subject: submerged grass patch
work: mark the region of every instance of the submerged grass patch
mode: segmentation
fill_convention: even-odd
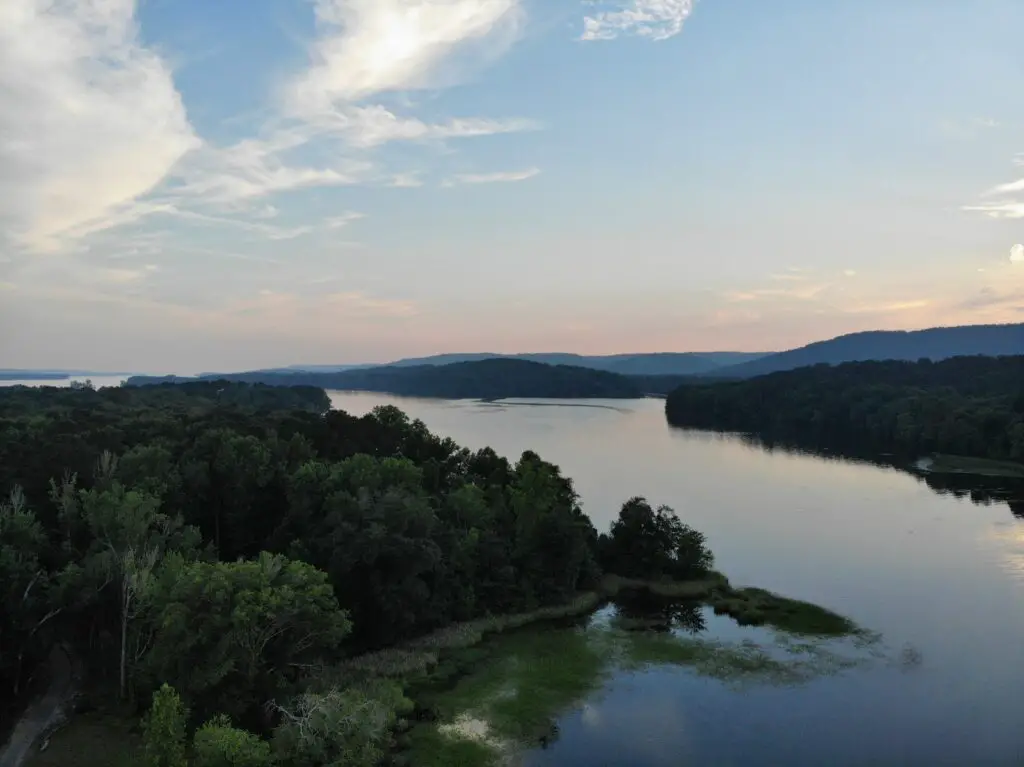
[[[500,750],[469,735],[447,734],[435,727],[416,727],[410,735],[410,752],[413,757],[408,763],[417,767],[489,767],[500,759]]]

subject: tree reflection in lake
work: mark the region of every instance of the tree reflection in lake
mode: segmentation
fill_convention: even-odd
[[[700,602],[691,600],[683,601],[662,598],[643,592],[621,593],[616,600],[617,609],[611,624],[616,628],[627,631],[648,631],[665,632],[680,631],[692,634],[697,634],[707,629],[707,622]]]
[[[939,473],[922,471],[915,467],[917,456],[903,456],[895,454],[878,454],[867,452],[853,445],[840,444],[814,447],[773,440],[750,434],[712,433],[725,440],[737,440],[753,449],[760,450],[770,454],[775,453],[810,456],[827,461],[865,464],[898,470],[909,474],[938,494],[969,500],[975,504],[987,506],[1006,504],[1016,519],[1024,521],[1024,480],[1018,478],[964,473]]]

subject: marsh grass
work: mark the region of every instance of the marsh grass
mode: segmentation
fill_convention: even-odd
[[[859,631],[858,626],[847,618],[815,604],[787,598],[765,590],[755,588],[733,589],[717,591],[707,601],[717,615],[727,615],[742,626],[753,626],[768,625],[791,634],[826,637],[837,637],[852,636]]]
[[[411,735],[411,751],[416,760],[407,762],[416,767],[487,767],[495,763],[500,757],[500,751],[485,743],[473,739],[450,737],[439,732],[436,727],[417,727]]]
[[[1024,478],[1024,464],[1016,462],[945,454],[936,454],[927,459],[926,468],[922,466],[922,470],[933,473],[968,474],[993,477]]]
[[[344,680],[371,677],[383,677],[413,679],[422,678],[438,665],[445,654],[474,647],[489,635],[506,632],[540,622],[555,621],[586,615],[596,610],[605,596],[597,592],[586,592],[577,596],[571,603],[541,608],[529,612],[491,616],[472,621],[456,624],[392,648],[388,648],[347,659],[336,665],[333,670]]]

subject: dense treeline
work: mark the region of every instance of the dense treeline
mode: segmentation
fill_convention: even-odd
[[[327,409],[324,392],[217,382],[137,388],[0,390],[0,552],[0,689],[13,698],[55,645],[71,647],[94,684],[107,685],[117,697],[144,706],[157,693],[145,729],[155,764],[180,763],[184,721],[202,725],[190,749],[197,764],[373,765],[404,698],[394,685],[324,687],[325,667],[343,657],[412,638],[459,621],[562,604],[597,586],[604,566],[626,563],[642,552],[651,566],[629,568],[633,577],[688,577],[702,574],[712,564],[702,536],[679,522],[669,508],[652,509],[642,498],[630,499],[609,535],[599,536],[579,503],[571,481],[531,451],[513,463],[487,449],[472,452],[432,433],[394,407],[382,407],[362,418]],[[251,761],[225,761],[233,748]]]
[[[1024,461],[1024,357],[973,357],[956,357],[938,362],[859,362],[836,366],[820,365],[768,375],[745,381],[681,386],[667,397],[666,414],[670,424],[685,427],[745,432],[767,440],[861,452],[886,451],[910,457],[930,453],[948,453],[980,457]]]

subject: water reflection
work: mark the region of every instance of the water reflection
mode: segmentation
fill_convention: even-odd
[[[851,448],[812,447],[777,441],[747,433],[714,432],[686,429],[669,426],[670,431],[693,441],[695,437],[711,442],[732,442],[763,453],[811,457],[828,462],[868,465],[889,469],[895,469],[912,476],[937,494],[962,499],[968,499],[976,505],[989,506],[1004,504],[1008,507],[1015,519],[1024,521],[1024,480],[1007,477],[994,477],[970,474],[927,473],[914,468],[915,456],[904,456],[892,453],[870,453]]]
[[[617,610],[612,621],[613,627],[627,631],[652,631],[666,633],[677,631],[689,634],[697,634],[707,630],[707,622],[700,602],[692,601],[674,601],[641,592],[621,595],[617,598]]]

